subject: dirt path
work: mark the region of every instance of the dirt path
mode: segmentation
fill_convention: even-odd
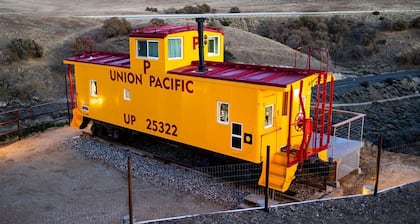
[[[10,145],[0,148],[0,223],[119,223],[128,212],[126,176],[112,168],[104,166],[100,161],[86,160],[76,152],[63,146],[62,142],[69,138],[77,138],[81,132],[68,127],[64,127],[33,136]],[[172,193],[139,179],[135,179],[133,184],[135,212],[139,220],[145,220],[157,218],[222,210],[226,209],[221,206],[199,201],[186,194],[181,195]]]

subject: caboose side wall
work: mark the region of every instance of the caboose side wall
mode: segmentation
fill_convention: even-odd
[[[173,69],[188,65],[193,61],[198,60],[198,40],[197,31],[193,30],[171,34],[169,34],[165,38],[142,37],[129,37],[129,49],[131,65],[132,70],[140,72],[144,74],[150,73],[161,74]],[[204,35],[206,38],[204,48],[204,59],[209,61],[222,62],[224,59],[224,37],[222,33],[205,30]],[[138,57],[138,40],[151,41],[156,41],[158,44],[158,57]],[[180,57],[175,56],[171,58],[169,56],[169,41],[172,39],[178,39],[181,43],[181,53]],[[209,39],[217,39],[217,53],[209,52]]]
[[[180,142],[249,161],[258,163],[265,159],[265,147],[269,144],[274,152],[278,151],[287,144],[287,139],[289,127],[289,116],[291,113],[293,122],[300,110],[299,101],[300,82],[292,84],[292,101],[290,101],[290,85],[284,88],[195,77],[170,74],[160,75],[151,75],[137,74],[128,69],[75,62],[75,77],[77,89],[77,105],[83,116],[127,128]],[[312,77],[304,78],[303,94],[306,103],[305,107],[307,116],[309,116],[310,94],[311,86],[309,82]],[[218,103],[225,103],[229,105],[228,121],[224,123],[218,121]],[[299,146],[301,139],[301,131],[297,131],[293,125],[290,129],[292,138],[291,145]],[[242,128],[242,133],[238,136],[232,133],[232,123],[239,124]],[[272,106],[272,124],[267,126],[266,119],[268,106]],[[97,96],[91,96],[91,90],[90,83],[93,79],[97,84]],[[232,148],[232,142],[235,137],[240,139],[240,149]],[[127,78],[130,71],[137,79]],[[126,99],[125,92],[130,91],[130,99]],[[156,84],[158,79],[162,84]],[[176,83],[181,85],[178,89]]]
[[[142,75],[142,83],[131,83],[120,80],[116,81],[111,78],[114,70],[127,74],[131,70],[106,66],[79,63],[75,63],[75,77],[77,89],[77,106],[82,115],[100,121],[169,139],[253,162],[260,162],[259,149],[258,145],[257,113],[258,91],[249,84],[235,83],[224,81],[174,75],[169,74],[153,77],[161,79],[165,78],[184,81],[184,87],[188,80],[192,83],[189,87],[193,92],[188,92],[186,88],[177,90],[156,86],[150,82],[150,76]],[[239,136],[241,140],[241,149],[235,149],[231,147],[232,141],[232,122],[241,124],[243,134]],[[218,102],[229,103],[229,111],[227,123],[218,123]],[[97,96],[91,96],[90,83],[93,79],[97,84]],[[252,135],[253,139],[244,144],[244,134]],[[128,89],[130,93],[130,100],[124,99],[124,89]]]

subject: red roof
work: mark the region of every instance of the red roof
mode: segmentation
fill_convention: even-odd
[[[193,62],[191,65],[175,69],[168,72],[168,73],[191,76],[224,80],[241,82],[265,85],[284,87],[288,85],[315,73],[319,73],[324,71],[303,69],[275,67],[244,64],[240,64],[224,62],[206,62],[207,72],[197,72],[198,62]]]
[[[93,51],[91,52],[87,51],[83,53],[83,54],[72,57],[66,58],[65,60],[77,62],[81,62],[95,64],[111,66],[115,66],[119,67],[130,68],[130,59],[129,54],[122,53],[106,52],[97,51]]]
[[[137,28],[139,29],[134,30],[130,33],[130,37],[144,37],[159,38],[163,38],[170,34],[172,34],[187,31],[195,31],[197,30],[197,26],[189,26],[191,25],[184,26],[164,25],[163,26],[147,27]],[[217,32],[221,33],[221,30],[217,30],[208,28],[203,29],[206,31],[210,31]]]

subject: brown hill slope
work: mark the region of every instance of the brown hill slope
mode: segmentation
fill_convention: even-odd
[[[295,62],[295,50],[285,45],[270,39],[233,27],[222,27],[225,34],[226,50],[232,53],[235,58],[234,62],[276,66],[289,66],[293,67]],[[307,55],[298,53],[296,56],[297,62],[296,61],[297,67],[302,68],[306,67]],[[319,68],[319,60],[312,59],[311,63],[314,68]]]

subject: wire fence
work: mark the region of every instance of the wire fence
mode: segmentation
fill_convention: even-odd
[[[205,183],[209,189],[201,186],[187,192],[182,192],[170,185],[157,185],[149,182],[141,177],[133,178],[133,216],[136,222],[160,219],[172,217],[244,208],[252,206],[264,207],[264,188],[258,185],[259,177],[262,171],[260,164],[244,163],[198,168],[195,174],[197,183]],[[0,220],[5,220],[9,223],[129,223],[128,218],[129,210],[127,180],[126,174],[122,174],[117,188],[109,188],[105,185],[85,189],[75,181],[70,187],[75,188],[71,192],[72,196],[59,195],[66,193],[54,192],[58,198],[62,198],[66,201],[51,201],[35,191],[21,197],[33,197],[31,210],[25,210],[28,206],[18,197],[11,203],[1,203],[0,208]],[[285,203],[346,195],[361,194],[365,190],[372,192],[376,182],[377,146],[363,146],[360,153],[361,157],[360,166],[352,172],[336,181],[336,164],[324,162],[318,160],[310,161],[299,167],[289,190],[283,193],[276,191],[270,190],[268,197],[271,205],[279,203]],[[411,144],[399,146],[397,152],[395,148],[389,149],[384,149],[381,159],[379,185],[381,189],[394,186],[406,182],[420,180],[420,157],[406,152],[412,153],[412,147],[417,147],[419,142]],[[232,204],[221,203],[227,197],[231,197],[237,201]],[[210,191],[214,198],[202,197],[203,191]],[[251,203],[247,202],[246,198],[253,194],[257,199]],[[96,175],[95,179],[105,179],[109,176],[104,172],[101,177]],[[110,184],[116,179],[109,179]],[[414,175],[411,177],[405,176],[408,174]]]
[[[260,176],[263,171],[261,164],[245,163],[203,167],[190,170],[178,169],[178,172],[187,172],[195,177],[195,184],[185,185],[182,190],[178,189],[175,183],[180,180],[175,176],[163,183],[154,181],[149,178],[134,175],[132,186],[133,204],[133,216],[136,222],[211,212],[243,208],[254,206],[263,207],[265,198],[265,188],[258,185]],[[378,154],[380,147],[364,142],[355,155],[344,155],[344,159],[324,161],[316,158],[311,159],[298,166],[294,179],[288,191],[282,192],[270,190],[267,194],[271,204],[282,203],[365,193],[371,193],[378,180],[380,190],[403,183],[420,180],[420,142],[416,142],[383,149],[380,158]],[[27,195],[21,192],[11,201],[1,201],[0,206],[0,224],[4,221],[8,223],[129,223],[129,199],[127,179],[126,174],[120,173],[120,178],[110,178],[108,172],[114,171],[99,172],[90,182],[94,183],[99,182],[93,187],[84,186],[79,180],[83,175],[71,177],[75,180],[68,186],[62,186],[63,191],[42,191],[38,189],[30,191]],[[330,143],[339,148],[335,138],[361,141],[363,134],[363,119],[353,119],[356,115],[343,114],[345,115],[334,115],[336,120],[333,130],[334,135]],[[18,111],[8,114],[13,118],[18,113],[20,118],[32,118],[37,108],[31,110]],[[15,134],[34,125],[26,123],[10,123]],[[60,111],[60,115],[48,116],[53,120],[62,120],[66,112],[66,107],[58,107],[52,111]],[[246,200],[250,195],[257,198],[251,202]],[[55,194],[54,200],[44,194]],[[6,179],[0,175],[0,181],[7,183]],[[344,174],[338,169],[348,169]],[[27,201],[23,197],[31,199],[28,207]],[[2,183],[3,188],[12,187]],[[45,111],[37,114],[48,114]],[[7,117],[3,112],[0,116]],[[381,162],[378,168],[378,158]]]

